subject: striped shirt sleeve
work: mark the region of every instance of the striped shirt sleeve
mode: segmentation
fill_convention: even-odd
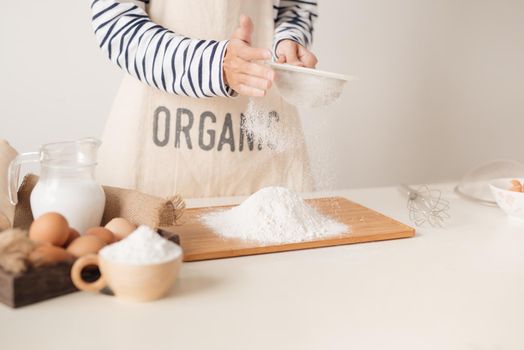
[[[132,2],[123,0],[91,0],[92,24],[98,44],[111,61],[130,74],[146,84],[169,93],[199,98],[218,96],[230,97],[234,95],[233,91],[224,83],[222,63],[228,41],[202,40],[189,38],[175,33],[151,21],[144,9],[144,5],[148,0]]]
[[[317,0],[281,0],[274,3],[275,23],[275,33],[273,43],[273,51],[274,53],[278,44],[281,40],[289,39],[294,41],[305,47],[309,47],[312,43],[314,24],[318,15],[317,12]]]

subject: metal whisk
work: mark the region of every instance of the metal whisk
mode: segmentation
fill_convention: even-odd
[[[426,185],[421,186],[416,189],[404,184],[400,186],[402,190],[408,197],[407,208],[408,206],[410,220],[414,222],[416,226],[423,226],[426,222],[435,227],[442,227],[444,220],[450,218],[448,211],[449,209],[449,201],[443,198],[440,190],[431,189]]]

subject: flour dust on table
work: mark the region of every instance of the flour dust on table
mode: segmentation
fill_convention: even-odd
[[[203,215],[201,221],[218,234],[226,238],[235,238],[250,241],[254,241],[264,244],[274,244],[293,243],[321,239],[336,235],[340,235],[349,232],[349,228],[345,225],[323,215],[306,203],[300,195],[288,189],[281,187],[266,187],[255,193],[238,206],[225,210],[212,211]]]

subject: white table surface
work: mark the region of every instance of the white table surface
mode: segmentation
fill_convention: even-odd
[[[501,210],[465,201],[454,194],[450,185],[440,185],[451,202],[451,218],[444,229],[421,228],[415,238],[201,262],[186,263],[170,297],[156,302],[140,304],[124,302],[108,296],[80,292],[15,310],[0,305],[0,349],[278,349],[388,349],[489,350],[524,349],[524,228],[512,226]],[[340,191],[336,193],[409,224],[405,199],[394,187]]]

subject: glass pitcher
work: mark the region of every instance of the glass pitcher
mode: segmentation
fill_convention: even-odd
[[[39,180],[31,194],[30,202],[34,219],[47,212],[57,212],[65,216],[71,227],[82,233],[92,227],[99,226],[101,222],[105,205],[105,195],[103,189],[95,180],[95,169],[97,162],[97,152],[101,142],[94,138],[85,138],[77,141],[46,144],[40,147],[40,151],[21,154],[10,163],[9,170],[9,199],[14,206],[18,202],[17,193],[21,165],[27,163],[40,163],[41,170]]]

